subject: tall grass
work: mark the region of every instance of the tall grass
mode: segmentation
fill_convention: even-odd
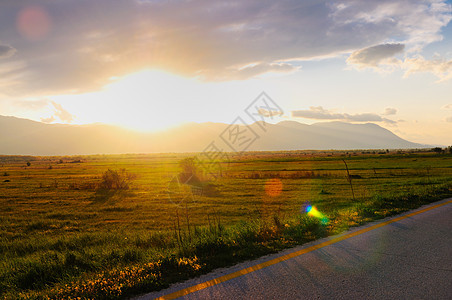
[[[417,186],[408,193],[391,193],[374,195],[366,201],[357,203],[346,210],[334,211],[327,215],[329,222],[324,224],[320,219],[302,213],[282,218],[274,214],[273,219],[245,221],[232,226],[223,226],[219,217],[212,215],[209,226],[199,226],[187,227],[189,221],[179,215],[179,227],[174,231],[165,231],[134,236],[125,236],[119,232],[108,234],[83,234],[70,238],[43,238],[40,243],[17,242],[13,244],[0,244],[0,251],[4,254],[15,253],[15,258],[11,259],[0,274],[0,291],[10,291],[1,295],[8,297],[20,291],[22,297],[38,298],[42,295],[47,295],[52,298],[71,298],[119,299],[132,294],[156,290],[167,287],[172,283],[205,273],[215,268],[228,266],[237,262],[257,257],[343,231],[353,226],[399,213],[451,195],[452,191],[452,184],[439,184],[432,186]]]

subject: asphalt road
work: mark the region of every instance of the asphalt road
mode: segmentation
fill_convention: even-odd
[[[183,283],[177,284],[166,290],[145,295],[137,299],[152,299],[160,297],[170,299],[188,293],[178,299],[361,299],[452,299],[452,199],[446,199],[394,218],[380,221],[355,229],[340,236],[327,238],[279,253],[217,271]]]

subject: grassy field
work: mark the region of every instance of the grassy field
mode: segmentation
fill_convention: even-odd
[[[182,178],[180,162],[191,154],[126,155],[67,157],[36,157],[0,156],[0,298],[52,298],[115,299],[163,288],[174,282],[201,274],[213,269],[256,257],[339,232],[366,222],[402,212],[452,195],[452,155],[428,153],[388,153],[384,154],[344,152],[260,152],[231,157],[229,162],[222,162],[222,172],[214,179],[202,179],[195,187],[176,183]],[[102,188],[103,175],[108,169],[116,171],[126,168],[128,189]],[[352,176],[347,176],[344,159]]]

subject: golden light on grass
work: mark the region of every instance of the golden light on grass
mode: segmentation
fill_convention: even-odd
[[[265,185],[265,193],[270,196],[273,197],[275,197],[281,194],[283,186],[283,185],[280,179],[276,178],[268,179]]]
[[[261,153],[250,153],[245,163],[237,159],[216,183],[221,193],[213,196],[200,195],[186,207],[184,201],[179,209],[166,195],[171,177],[166,175],[181,172],[177,163],[186,158],[188,154],[148,154],[66,157],[28,157],[20,156],[2,157],[0,177],[0,218],[4,219],[2,233],[6,238],[2,247],[7,250],[1,259],[0,278],[0,299],[15,299],[19,293],[24,298],[49,298],[53,299],[82,298],[127,298],[137,294],[160,289],[165,285],[220,267],[227,255],[233,263],[259,255],[277,251],[327,235],[339,234],[350,227],[403,212],[426,203],[451,196],[452,160],[445,155],[420,154],[384,156],[356,155],[353,167],[365,176],[354,188],[358,195],[363,195],[359,205],[352,199],[344,172],[341,153],[331,157],[308,155],[296,152],[275,152],[263,158]],[[104,172],[124,167],[128,173],[137,175],[127,191],[98,192]],[[370,256],[360,263],[358,267],[369,268],[378,262],[378,256]],[[419,160],[431,166],[430,178],[419,173]],[[307,170],[314,170],[308,173],[296,171],[290,177],[287,170]],[[385,244],[383,239],[375,249],[383,252]],[[264,177],[266,173],[261,170],[272,170],[273,177]],[[380,166],[378,176],[374,176],[374,165]],[[403,170],[403,174],[394,172],[394,165]],[[237,257],[238,250],[247,255]],[[338,267],[335,272],[348,272]]]

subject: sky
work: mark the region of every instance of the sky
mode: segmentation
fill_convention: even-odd
[[[427,144],[451,145],[452,138],[452,2],[436,0],[389,0],[373,1],[351,0],[342,1],[300,0],[271,1],[263,0],[218,1],[204,0],[1,0],[0,5],[0,115],[14,116],[49,123],[87,124],[106,123],[144,131],[160,130],[188,122],[232,122],[263,90],[284,112],[276,121],[292,120],[308,124],[330,121],[357,123],[375,123],[410,141]]]

